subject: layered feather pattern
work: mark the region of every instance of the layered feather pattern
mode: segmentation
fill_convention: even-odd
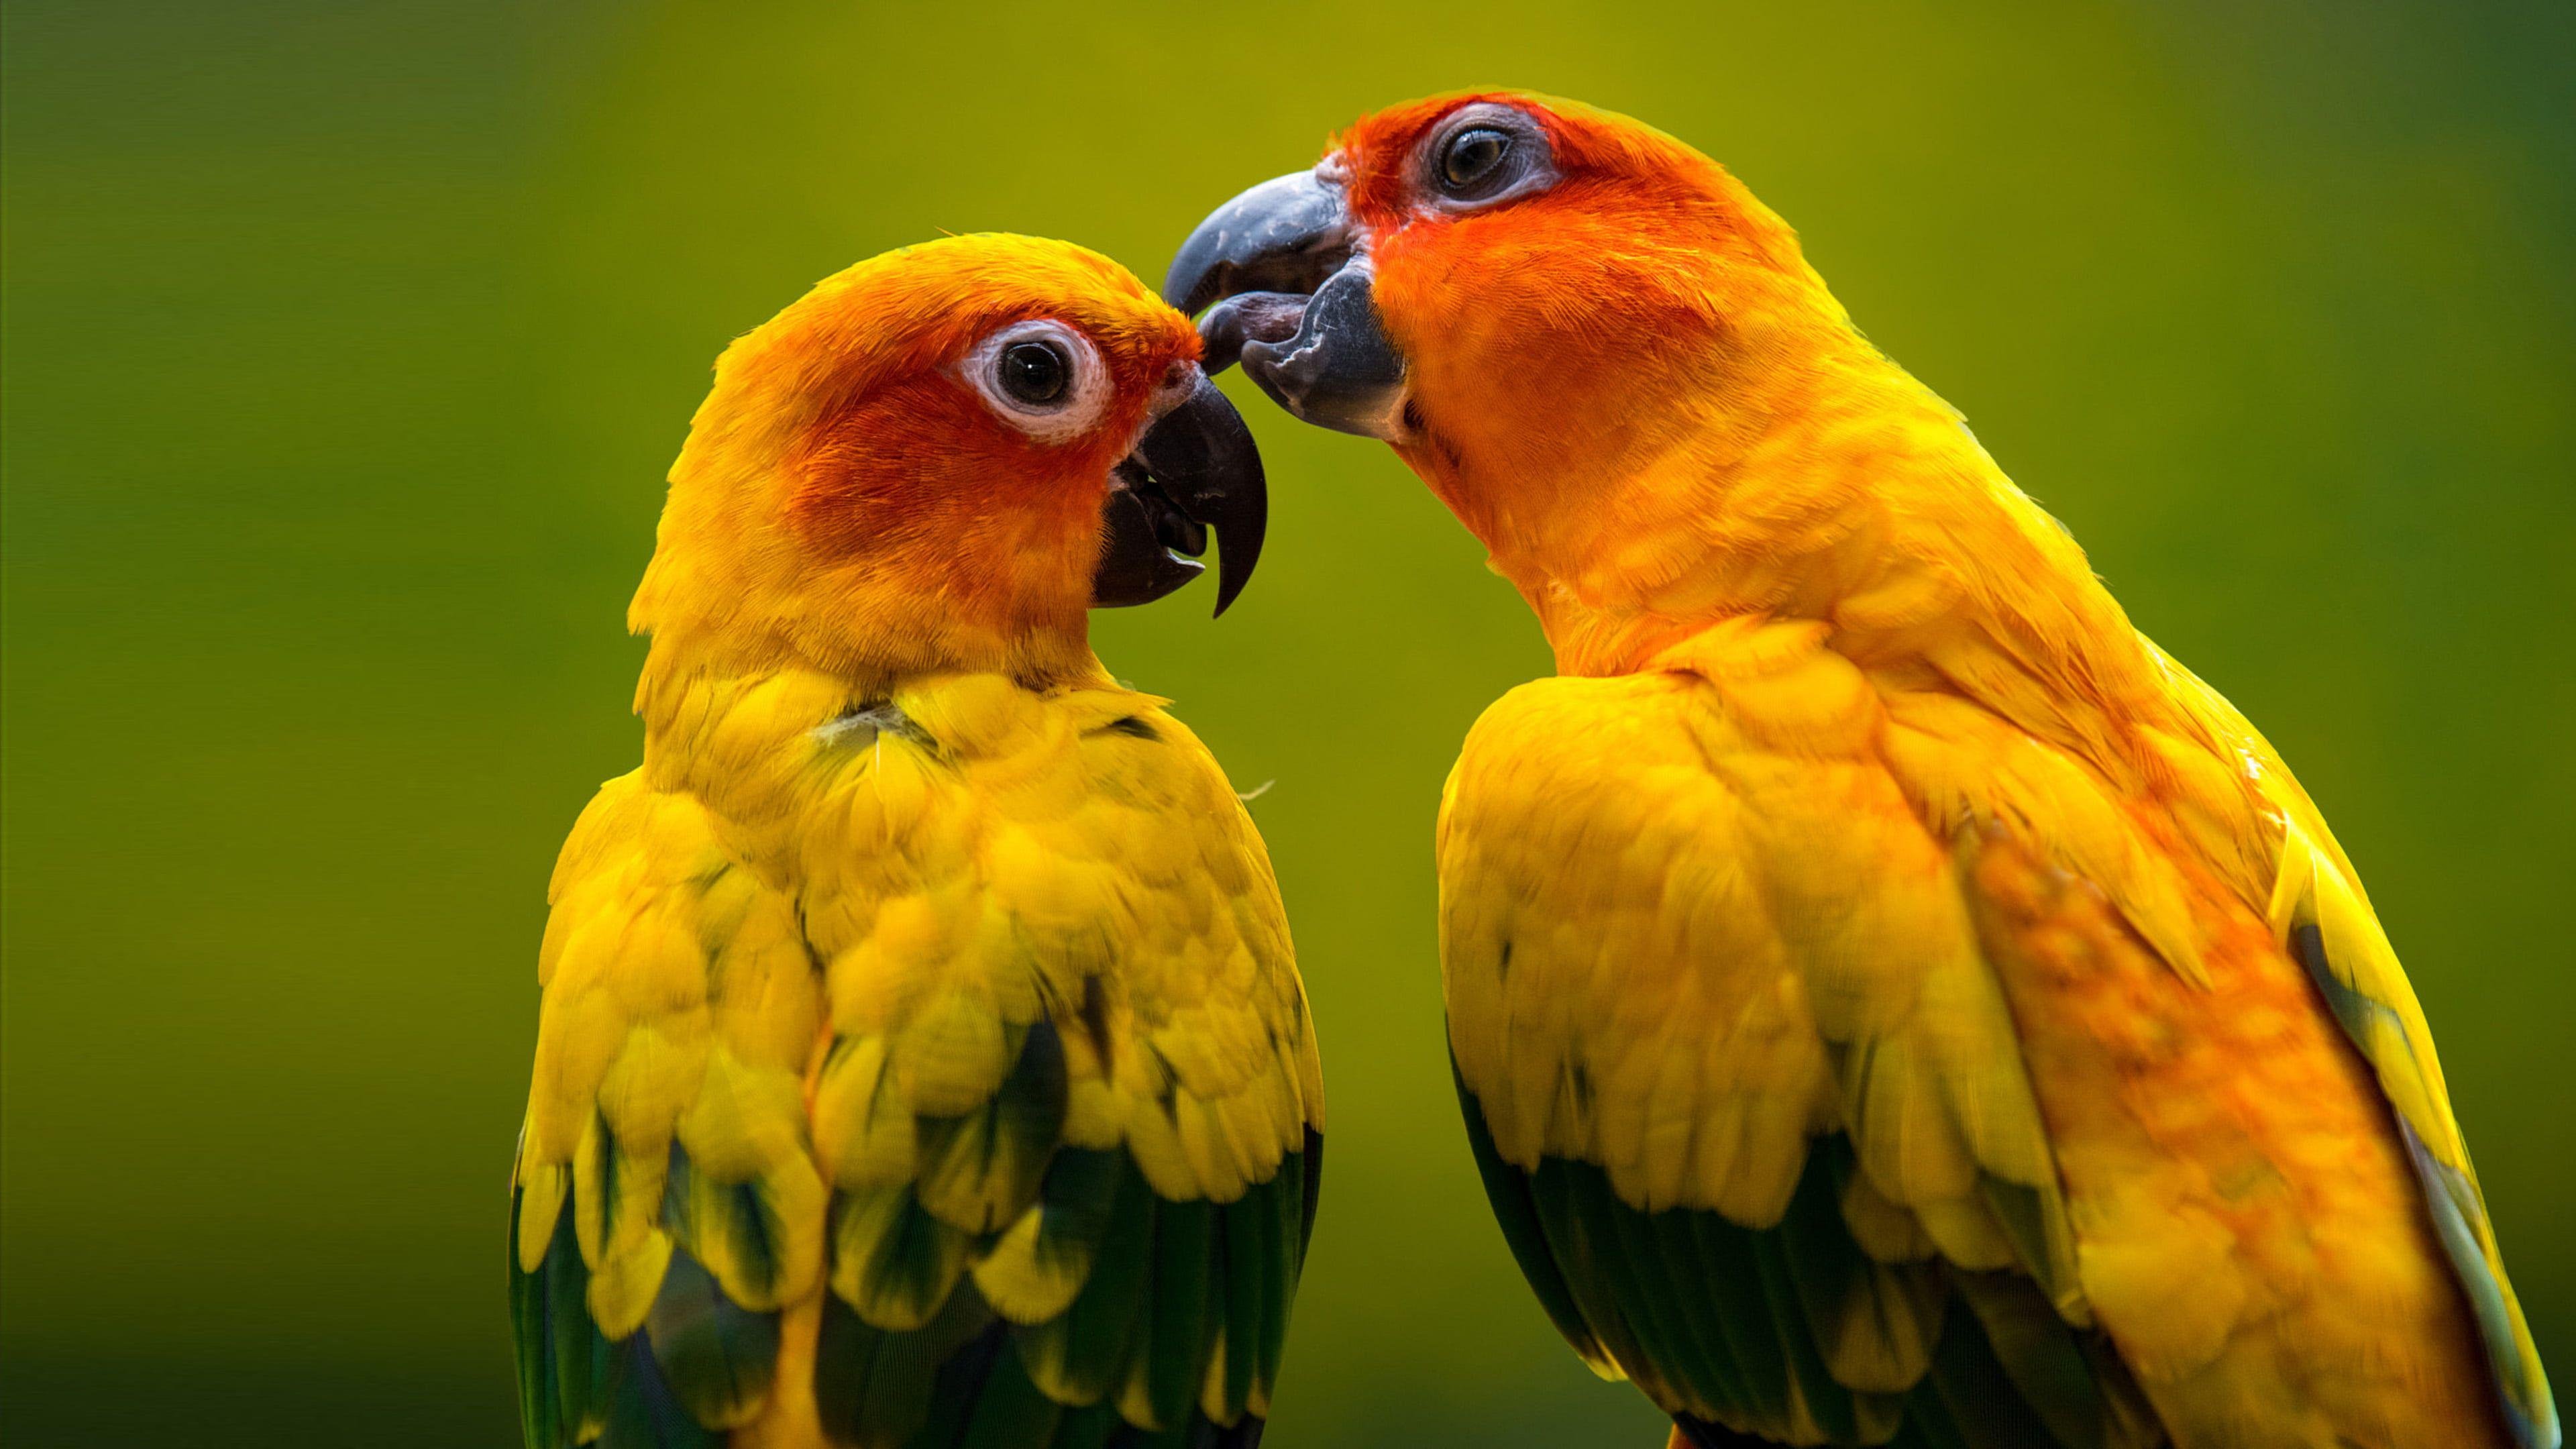
[[[1266,861],[1239,804],[1202,746],[1153,699],[1100,684],[1038,692],[990,675],[927,679],[860,701],[822,676],[688,679],[644,771],[606,786],[566,845],[549,926],[537,1076],[515,1184],[511,1276],[531,1444],[951,1446],[1016,1449],[1196,1433],[1249,1444],[1269,1409],[1319,1176],[1321,1099],[1310,1027]]]
[[[2335,861],[2299,834],[2289,785],[2276,785],[2287,828],[2246,775],[2229,818],[2269,840],[2287,907],[2266,904],[2175,849],[2178,814],[2126,807],[2098,772],[1958,697],[1869,676],[1805,625],[1748,623],[1706,631],[1638,675],[1524,685],[1479,722],[1447,791],[1441,833],[1445,980],[1462,1102],[1496,1216],[1549,1316],[1595,1366],[1629,1378],[1710,1446],[1746,1431],[1787,1445],[2325,1443],[2359,1425],[2373,1443],[2433,1444],[2496,1413],[2468,1347],[2485,1336],[2516,1434],[2531,1433],[2547,1403],[2469,1178],[2428,1051],[2375,1064],[2428,1039],[2356,895],[2312,880]],[[2337,956],[2380,971],[2365,993],[2331,974]]]

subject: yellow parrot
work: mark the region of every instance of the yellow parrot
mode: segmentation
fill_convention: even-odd
[[[1437,837],[1449,1043],[1472,1146],[1503,1233],[1555,1326],[1606,1376],[1625,1376],[1676,1419],[1675,1445],[2557,1447],[2560,1431],[2540,1363],[2504,1270],[2422,1012],[2349,861],[2277,754],[2229,704],[2134,629],[2065,531],[2008,480],[1951,408],[1861,338],[1777,217],[1706,156],[1629,119],[1529,94],[1486,91],[1397,106],[1352,126],[1318,166],[1245,192],[1184,243],[1164,293],[1202,319],[1211,372],[1234,362],[1298,417],[1385,440],[1479,539],[1540,620],[1559,674],[1512,690],[1475,725],[1445,792]]]
[[[634,706],[646,725],[642,768],[606,783],[570,832],[550,888],[532,1089],[513,1175],[509,1273],[527,1443],[662,1449],[1031,1449],[1140,1443],[1251,1446],[1261,1435],[1316,1201],[1323,1116],[1318,1055],[1270,863],[1248,815],[1209,751],[1154,698],[1115,683],[1088,648],[1087,608],[1148,601],[1188,582],[1214,532],[1221,612],[1253,570],[1267,513],[1260,462],[1241,420],[1201,373],[1194,328],[1115,263],[1064,242],[972,235],[891,252],[835,275],[725,351],[672,475],[655,551],[629,617],[652,641]]]

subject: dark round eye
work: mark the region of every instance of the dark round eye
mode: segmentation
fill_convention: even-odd
[[[1032,407],[1048,407],[1062,401],[1068,391],[1072,365],[1061,347],[1044,341],[1021,341],[1004,348],[995,363],[996,383],[1009,398]]]
[[[1475,127],[1461,132],[1451,138],[1442,149],[1439,160],[1440,179],[1444,188],[1453,194],[1466,195],[1477,191],[1498,177],[1513,147],[1513,138],[1502,130],[1489,127]]]

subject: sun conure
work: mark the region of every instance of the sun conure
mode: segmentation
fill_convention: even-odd
[[[1165,296],[1204,317],[1210,371],[1233,361],[1297,416],[1385,440],[1478,537],[1539,618],[1559,674],[1512,690],[1475,725],[1444,794],[1437,842],[1448,1037],[1472,1146],[1503,1233],[1555,1326],[1605,1375],[1625,1375],[1677,1420],[1676,1442],[1942,1446],[2557,1446],[2560,1432],[2540,1364],[2504,1270],[2423,1015],[2347,858],[2278,756],[2230,705],[2135,630],[2064,530],[2008,480],[1954,411],[1860,336],[1778,219],[1709,158],[1627,118],[1500,91],[1400,105],[1352,126],[1318,166],[1245,192],[1183,245]]]
[[[972,235],[894,251],[835,275],[725,351],[681,454],[630,625],[652,637],[635,706],[646,727],[642,768],[605,784],[571,831],[551,885],[533,1084],[513,1178],[509,1273],[527,1443],[668,1449],[1030,1449],[1146,1443],[1251,1446],[1264,1425],[1316,1199],[1322,1104],[1313,1033],[1269,859],[1210,752],[1154,698],[1115,683],[1087,646],[1087,608],[1148,601],[1190,580],[1212,531],[1220,544],[1220,611],[1252,571],[1266,517],[1260,462],[1242,422],[1201,373],[1193,327],[1115,263],[1063,242]]]

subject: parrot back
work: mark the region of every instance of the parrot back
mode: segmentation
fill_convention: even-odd
[[[2296,950],[2297,907],[2275,923],[2222,857],[2284,857],[2236,786],[2167,768],[2177,790],[2200,780],[2226,825],[2190,824],[2176,802],[2124,799],[2105,771],[1948,691],[1870,677],[1806,624],[1745,621],[1711,630],[1655,672],[1524,685],[1478,722],[1445,794],[1440,838],[1444,985],[1468,1131],[1505,1236],[1553,1321],[1597,1369],[1631,1378],[1703,1445],[1740,1431],[1805,1444],[2538,1443],[2501,1415],[2473,1307],[2419,1181],[2409,1100],[2320,997]],[[2248,838],[2221,850],[2194,841],[2240,825]]]
[[[941,675],[859,701],[822,675],[696,680],[639,772],[605,786],[568,841],[552,894],[535,1085],[514,1178],[511,1281],[529,1443],[987,1448],[1116,1443],[1167,1431],[1251,1444],[1267,1414],[1319,1182],[1321,1098],[1311,1027],[1268,862],[1248,818],[1205,748],[1154,699],[1105,686],[1032,690],[995,675]]]

